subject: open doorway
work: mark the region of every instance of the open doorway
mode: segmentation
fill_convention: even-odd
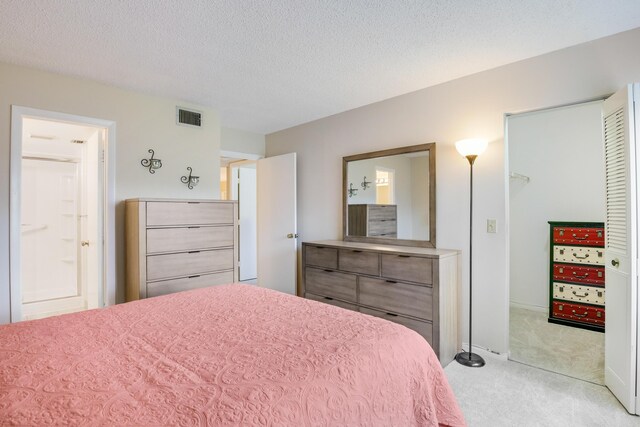
[[[602,100],[507,116],[509,183],[509,293],[510,297],[509,356],[511,360],[599,384],[604,384],[604,240],[603,236],[605,216],[605,166],[602,121]],[[572,312],[565,319],[558,309]],[[592,321],[585,313],[596,313]],[[562,257],[567,250],[571,257]]]
[[[240,282],[257,284],[257,164],[257,160],[248,157],[256,157],[239,153],[223,153],[221,160],[221,185],[220,192],[222,200],[238,200],[238,270],[238,277]]]
[[[114,303],[115,297],[114,269],[112,265],[113,219],[113,178],[105,154],[107,147],[114,142],[115,124],[107,121],[19,107],[12,107],[12,130],[10,243],[11,251],[11,321],[31,320],[95,308]]]

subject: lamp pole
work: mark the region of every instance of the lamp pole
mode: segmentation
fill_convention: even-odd
[[[463,365],[471,367],[481,367],[485,365],[484,359],[480,356],[472,352],[472,286],[473,272],[472,267],[473,261],[472,250],[473,244],[473,166],[478,154],[470,154],[465,156],[469,162],[470,166],[470,218],[469,231],[470,229],[469,244],[469,352],[461,352],[456,355],[455,358],[457,362]]]

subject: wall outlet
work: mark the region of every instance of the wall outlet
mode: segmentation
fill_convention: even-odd
[[[497,233],[497,223],[496,219],[487,219],[487,233]]]

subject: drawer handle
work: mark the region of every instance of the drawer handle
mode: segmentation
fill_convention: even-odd
[[[385,236],[388,234],[384,233],[380,233],[379,236]]]
[[[186,202],[189,204],[200,204],[200,202]]]
[[[202,227],[199,226],[190,226],[186,228],[193,229],[198,229]]]
[[[403,258],[410,258],[410,256],[408,255],[398,255],[398,257]]]
[[[587,234],[586,233],[584,237],[579,237],[575,234],[573,234],[573,238],[576,240],[585,240],[587,239],[589,235]]]
[[[332,273],[335,271],[328,269],[324,269],[323,271],[325,272]]]
[[[188,276],[189,279],[196,278],[200,277],[200,275],[191,275],[193,276]]]
[[[577,318],[578,317],[582,318],[587,316],[588,314],[588,312],[584,312],[584,314],[579,314],[575,312],[577,311],[573,310],[572,309],[573,316],[574,314]]]
[[[397,282],[398,281],[390,280],[386,280],[387,284],[388,283],[396,284]]]
[[[393,317],[397,317],[398,315],[396,314],[387,312],[386,315]]]
[[[588,252],[584,257],[577,256],[579,255],[577,253],[573,253],[573,256],[578,259],[587,259],[589,256]]]
[[[580,295],[575,291],[571,292],[577,297],[582,298],[588,297],[589,293],[587,292],[583,293],[585,294]]]
[[[363,251],[359,250],[352,250],[353,253],[360,253]]]
[[[187,253],[192,254],[199,253],[202,251],[197,250],[199,251],[190,251]]]
[[[579,278],[584,279],[588,277],[589,273],[585,273],[584,275],[579,275],[575,272],[573,272],[573,275],[577,278]]]
[[[329,297],[324,297],[325,300],[331,300],[332,302],[333,298]]]

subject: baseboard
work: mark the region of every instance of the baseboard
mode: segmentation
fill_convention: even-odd
[[[548,314],[548,308],[547,306],[541,307],[543,306],[532,305],[514,302],[512,300],[510,303],[510,307],[514,308],[518,308],[525,309],[533,311],[545,313],[547,316]]]
[[[473,345],[472,348],[472,352],[479,355],[484,358],[495,358],[506,361],[508,360],[508,353],[503,353],[495,352],[489,349]],[[469,348],[468,343],[462,342],[462,348],[464,352]]]

